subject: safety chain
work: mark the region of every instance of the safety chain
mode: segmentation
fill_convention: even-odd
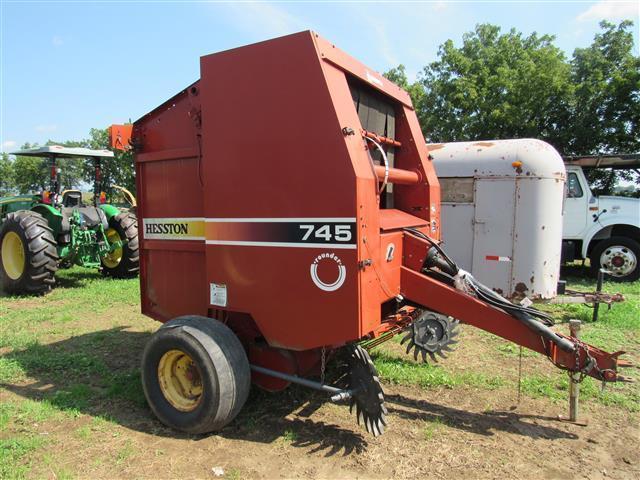
[[[597,366],[597,362],[589,352],[587,345],[583,343],[576,339],[573,340],[576,346],[575,353],[576,361],[575,365],[579,367],[580,363],[580,350],[583,349],[587,357],[585,365],[577,370],[569,370],[569,376],[572,383],[581,383],[588,374],[595,368],[599,375],[603,378],[602,373]],[[574,378],[573,374],[579,372],[580,374],[578,378]]]
[[[325,379],[326,357],[326,348],[323,346],[321,350],[321,372],[320,383],[324,385]]]

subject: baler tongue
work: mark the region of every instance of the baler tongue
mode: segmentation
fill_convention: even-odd
[[[440,248],[436,242],[417,230],[406,228],[403,242],[404,258],[401,270],[401,294],[406,300],[489,332],[547,356],[558,368],[581,374],[581,378],[587,375],[602,381],[628,381],[617,373],[618,366],[628,366],[617,359],[623,352],[608,353],[585,343],[576,338],[556,332],[550,328],[553,324],[550,317],[537,310],[513,304],[475,280],[469,273],[459,269]]]

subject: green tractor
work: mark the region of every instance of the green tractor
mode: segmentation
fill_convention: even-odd
[[[107,203],[101,180],[101,162],[103,158],[113,158],[113,152],[106,150],[96,150],[55,146],[13,152],[16,155],[48,158],[51,175],[49,189],[40,194],[15,196],[0,198],[0,286],[5,292],[13,294],[44,294],[54,286],[56,270],[74,265],[97,268],[106,276],[123,278],[137,275],[139,268],[139,247],[137,218],[132,211],[123,211]],[[80,190],[61,190],[58,158],[80,158],[91,159],[95,173],[93,198],[87,205]]]

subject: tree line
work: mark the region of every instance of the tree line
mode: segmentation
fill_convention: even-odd
[[[47,162],[43,158],[17,155],[13,158],[4,152],[0,158],[0,196],[19,193],[39,192],[45,190],[49,187],[50,170]],[[111,185],[119,185],[135,193],[135,175],[132,156],[131,152],[114,151],[114,159],[106,159],[101,162],[101,179],[103,190],[109,194],[112,193]],[[60,168],[59,177],[62,189],[76,188],[85,183],[93,186],[94,174],[94,168],[92,162],[79,159],[69,159],[61,158],[57,163]],[[65,141],[61,142],[49,140],[44,146],[53,145],[59,145],[67,147],[78,147],[94,149],[105,149],[109,148],[108,130],[92,128],[88,138],[78,141]],[[20,150],[40,147],[38,144],[25,143],[21,146]]]
[[[504,33],[496,25],[478,24],[474,30],[463,35],[461,47],[449,40],[440,46],[436,60],[425,67],[413,83],[408,80],[403,64],[386,72],[385,76],[409,92],[426,138],[432,143],[515,138],[538,138],[549,142],[563,155],[581,155],[640,152],[640,57],[633,55],[633,21],[628,20],[615,24],[604,21],[590,46],[576,49],[570,59],[554,44],[555,36],[533,34],[526,36],[514,29]],[[620,179],[639,181],[638,171],[592,170],[589,174],[595,193],[609,193]]]
[[[409,92],[426,138],[430,142],[442,142],[518,138],[537,138],[550,142],[562,155],[582,155],[612,153],[636,153],[640,151],[639,133],[640,113],[640,58],[633,53],[633,21],[628,20],[615,24],[604,21],[590,46],[576,49],[570,59],[554,44],[555,36],[533,33],[527,36],[513,29],[505,33],[496,25],[478,24],[474,30],[463,35],[461,47],[449,40],[440,46],[436,60],[423,68],[415,81],[409,82],[404,65],[386,71],[385,76]],[[48,185],[49,172],[42,159],[18,156],[14,159],[3,153],[0,162],[0,194],[40,191]],[[135,192],[134,170],[131,153],[116,152],[116,159],[104,163],[104,185],[118,184]],[[620,179],[640,181],[637,171],[592,170],[589,175],[595,193],[610,193]],[[93,175],[90,165],[71,160],[62,161],[62,182],[67,189],[83,182],[91,183]],[[80,141],[52,142],[47,143],[101,149],[108,147],[107,130],[91,129],[89,138]],[[26,144],[22,148],[37,146]]]

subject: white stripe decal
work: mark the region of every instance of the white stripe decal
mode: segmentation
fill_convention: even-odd
[[[283,242],[270,242],[248,241],[217,240],[206,240],[206,244],[211,245],[249,246],[285,247],[312,248],[352,249],[356,249],[358,245],[354,244],[317,243],[305,243]]]
[[[240,223],[244,222],[251,223],[286,223],[284,222],[299,223],[307,222],[310,223],[323,223],[321,222],[337,223],[341,222],[350,223],[356,222],[356,217],[337,217],[333,218],[329,217],[315,217],[313,218],[206,218],[206,223]]]

